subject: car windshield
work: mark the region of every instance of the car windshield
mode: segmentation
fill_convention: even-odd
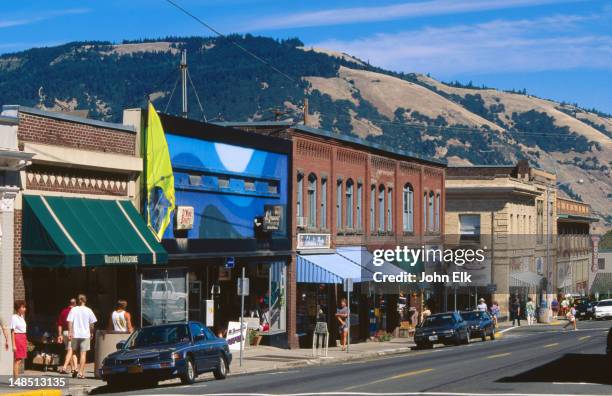
[[[482,312],[462,312],[461,315],[464,320],[473,321],[483,319],[485,314]]]
[[[179,325],[152,326],[143,328],[137,331],[128,339],[127,346],[130,349],[153,346],[172,344],[184,341],[190,341],[189,332],[186,325]]]
[[[423,327],[433,327],[442,326],[454,323],[456,321],[455,320],[452,315],[437,315],[435,316],[431,316],[426,319],[423,323]]]
[[[612,300],[607,300],[605,301],[600,301],[597,305],[598,307],[605,306],[612,306]]]

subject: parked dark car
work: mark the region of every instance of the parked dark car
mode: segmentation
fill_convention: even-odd
[[[598,303],[586,299],[582,299],[575,304],[576,314],[577,319],[582,320],[589,320],[593,318],[594,314],[593,315],[594,310],[593,307]]]
[[[417,348],[431,348],[434,344],[441,343],[446,345],[453,344],[457,345],[469,343],[469,331],[466,323],[458,312],[449,312],[447,313],[435,314],[428,317],[415,330],[414,340]]]
[[[480,311],[464,311],[459,314],[467,322],[470,338],[480,338],[485,342],[488,335],[492,341],[495,339],[495,326],[492,318],[489,313]]]
[[[134,332],[128,339],[117,344],[117,351],[112,353],[105,358],[99,371],[101,377],[109,385],[124,384],[134,380],[141,384],[154,385],[159,381],[179,377],[184,384],[192,384],[199,373],[212,371],[216,379],[224,379],[228,372],[232,357],[227,342],[216,336],[200,322],[189,322],[189,323],[156,325],[145,327]]]

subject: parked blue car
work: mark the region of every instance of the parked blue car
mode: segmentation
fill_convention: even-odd
[[[202,323],[196,322],[158,325],[145,327],[134,332],[128,339],[117,344],[117,351],[112,353],[105,358],[99,371],[100,376],[110,386],[135,380],[140,384],[156,385],[158,381],[179,377],[184,384],[193,384],[198,374],[212,371],[216,379],[224,379],[228,372],[232,357],[227,342],[223,339],[216,336],[206,327]]]
[[[469,332],[466,321],[464,321],[458,312],[448,312],[446,313],[435,314],[426,318],[415,330],[414,339],[417,349],[428,348],[433,348],[433,345],[440,343],[447,345],[469,344]]]
[[[489,313],[480,311],[461,311],[461,317],[467,322],[470,338],[480,338],[485,342],[488,335],[492,341],[495,339],[495,325],[491,316]]]

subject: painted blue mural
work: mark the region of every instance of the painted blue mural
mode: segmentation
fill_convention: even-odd
[[[277,230],[271,232],[272,238],[287,238],[286,220],[287,216],[288,182],[288,156],[284,154],[172,134],[170,130],[166,134],[175,178],[176,206],[194,206],[194,224],[192,229],[179,236],[191,239],[235,239],[254,238],[254,219],[271,211],[280,214],[280,224]],[[169,227],[163,238],[175,238],[173,227]]]

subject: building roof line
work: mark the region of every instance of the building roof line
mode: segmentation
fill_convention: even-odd
[[[86,118],[68,114],[43,110],[19,105],[4,105],[2,108],[3,112],[7,111],[18,112],[22,112],[28,114],[36,115],[48,118],[51,118],[63,121],[73,122],[98,127],[117,130],[127,132],[136,133],[135,127],[131,126]]]

